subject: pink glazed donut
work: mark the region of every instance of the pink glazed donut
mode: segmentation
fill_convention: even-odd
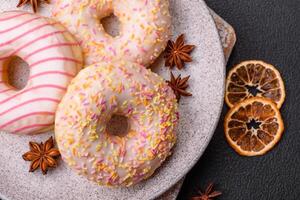
[[[115,58],[124,59],[147,66],[154,62],[165,48],[170,37],[171,32],[171,17],[169,11],[169,0],[79,0],[56,0],[52,14],[56,19],[61,21],[77,38],[81,43],[85,56],[85,62],[87,66],[99,62],[106,61],[110,61]],[[106,33],[103,26],[99,21],[112,13],[120,20],[120,27],[119,36],[113,37]]]
[[[50,19],[33,14],[21,11],[8,11],[0,14],[0,116],[0,130],[18,134],[37,134],[53,128],[55,113],[58,104],[67,90],[66,89],[72,78],[76,76],[82,65],[82,52],[79,44],[67,30],[60,24]],[[27,84],[23,89],[19,90],[8,84],[8,79],[7,70],[10,61],[13,56],[17,56],[24,60],[29,66],[30,72]]]

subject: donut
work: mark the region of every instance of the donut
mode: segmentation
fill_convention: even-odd
[[[76,76],[82,65],[83,59],[80,45],[64,26],[50,19],[23,11],[9,11],[0,14],[0,116],[0,130],[18,134],[36,134],[49,130],[54,127],[55,112],[59,103],[66,91],[68,85],[74,76]],[[10,85],[8,81],[8,71],[10,60],[16,55],[28,64],[29,71],[29,77],[26,86],[19,90]]]
[[[172,90],[161,77],[147,69],[143,66],[138,64],[134,64],[128,61],[119,60],[111,62],[103,62],[92,65],[82,70],[71,83],[66,94],[58,107],[55,122],[55,137],[63,159],[66,163],[80,175],[84,176],[102,186],[107,186],[116,187],[120,186],[127,187],[135,184],[149,177],[157,169],[170,153],[172,148],[176,141],[176,135],[174,129],[178,120],[178,107],[175,95]],[[126,134],[120,135],[115,135],[108,131],[108,122],[116,115],[120,115],[127,118],[128,128]]]
[[[52,16],[63,23],[77,38],[81,43],[84,52],[86,65],[90,65],[98,62],[107,61],[117,58],[121,59],[125,58],[130,61],[138,63],[147,66],[154,62],[165,48],[170,37],[171,23],[171,19],[169,11],[169,0],[157,0],[153,1],[145,0],[85,0],[81,1],[73,0],[56,0],[53,6],[52,12]],[[120,25],[119,36],[113,37],[106,32],[100,20],[112,14],[119,18]]]

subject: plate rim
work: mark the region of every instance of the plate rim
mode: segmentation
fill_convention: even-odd
[[[176,179],[175,183],[168,186],[164,187],[164,189],[158,192],[151,197],[150,200],[153,200],[159,197],[178,183],[182,178],[188,174],[191,169],[195,166],[198,161],[202,156],[207,148],[213,136],[219,122],[221,116],[222,110],[224,103],[224,99],[226,72],[226,67],[225,56],[223,50],[221,41],[218,30],[217,29],[216,24],[209,10],[209,8],[207,4],[204,0],[197,0],[198,2],[203,4],[205,8],[205,13],[208,17],[209,18],[209,22],[214,24],[213,28],[213,32],[218,35],[219,50],[220,52],[219,53],[223,56],[220,56],[220,60],[223,66],[222,68],[223,80],[223,85],[221,89],[221,93],[219,105],[219,110],[217,114],[216,115],[215,121],[208,132],[210,133],[207,138],[209,139],[203,144],[201,149],[199,153],[193,160],[191,165],[186,169],[184,173],[182,173],[174,178]]]

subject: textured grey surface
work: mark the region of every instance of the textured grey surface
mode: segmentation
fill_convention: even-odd
[[[196,44],[197,48],[193,53],[194,61],[191,65],[187,65],[186,69],[180,72],[184,75],[191,74],[192,76],[189,90],[195,95],[190,98],[183,98],[180,107],[181,118],[178,130],[178,142],[174,150],[174,154],[157,172],[152,178],[128,189],[109,189],[96,186],[71,172],[65,164],[61,163],[57,169],[49,172],[49,176],[43,176],[38,173],[27,173],[29,163],[25,162],[21,159],[21,155],[28,150],[27,143],[31,140],[35,140],[40,141],[46,139],[51,133],[38,136],[24,137],[1,133],[0,138],[0,154],[2,157],[0,164],[0,193],[10,199],[104,199],[150,199],[156,197],[169,188],[182,178],[198,159],[206,147],[210,139],[218,119],[223,99],[224,71],[224,59],[217,31],[210,15],[209,14],[204,2],[195,0],[172,0],[171,3],[174,28],[174,37],[181,33],[186,32],[188,43]],[[156,71],[164,77],[169,79],[169,69],[162,67],[163,63],[161,59],[157,64]],[[16,5],[11,1],[6,0],[1,4],[0,11],[8,2],[12,5]]]
[[[196,189],[204,189],[205,185],[212,181],[216,184],[216,189],[222,191],[224,194],[215,200],[300,200],[300,118],[299,120],[300,113],[300,66],[300,0],[252,0],[248,1],[242,0],[206,0],[209,6],[235,27],[238,40],[230,58],[228,63],[227,70],[231,70],[232,66],[244,60],[253,59],[261,59],[273,64],[280,71],[286,87],[286,98],[285,102],[281,108],[281,112],[285,125],[285,130],[279,143],[270,152],[263,156],[253,157],[252,158],[239,156],[228,144],[224,136],[223,125],[223,120],[228,108],[224,104],[223,113],[213,138],[205,152],[199,161],[187,176],[179,196],[177,200],[190,200],[191,196],[195,195]]]

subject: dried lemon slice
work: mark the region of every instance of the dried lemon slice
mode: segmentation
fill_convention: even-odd
[[[284,126],[281,115],[275,103],[265,98],[257,97],[253,97],[240,102],[233,107],[227,114],[225,118],[224,125],[224,129],[226,138],[229,143],[240,155],[251,156],[261,155],[264,154],[275,146],[275,145],[280,139],[284,130]]]
[[[246,99],[257,96],[260,97],[264,97],[270,99],[277,104],[277,107],[280,108],[284,101],[285,97],[285,89],[283,81],[280,74],[277,69],[273,66],[262,61],[252,60],[248,61],[245,61],[237,65],[229,72],[226,83],[226,90],[225,101],[229,107],[233,107],[237,103]]]

